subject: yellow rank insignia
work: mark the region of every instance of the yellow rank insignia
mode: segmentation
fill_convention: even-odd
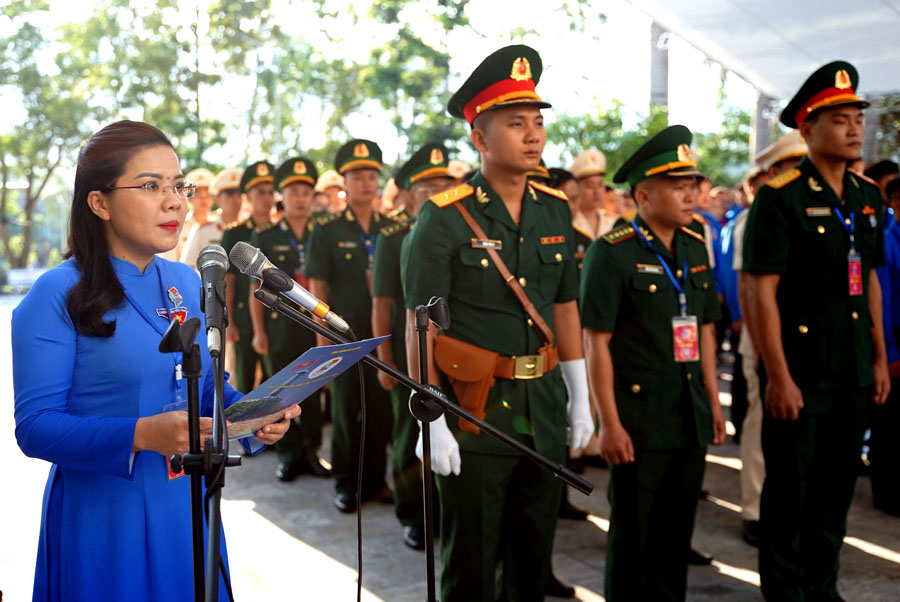
[[[794,168],[787,171],[766,182],[766,185],[776,189],[780,189],[789,183],[797,179],[801,176],[800,170]]]
[[[532,79],[532,74],[530,64],[527,58],[523,57],[518,57],[513,63],[510,74],[510,78],[516,81],[524,81]]]
[[[479,185],[476,189],[476,198],[479,203],[483,204],[488,203],[490,199],[488,197]]]
[[[612,245],[615,245],[636,235],[636,230],[629,224],[609,232],[601,237],[606,242]]]
[[[820,192],[823,190],[821,186],[814,178],[810,176],[808,179],[808,185],[810,189],[816,192]]]
[[[267,165],[263,163],[259,163],[257,167],[257,175],[260,176],[268,176],[269,174],[269,170]]]
[[[561,190],[547,186],[537,182],[531,181],[528,184],[532,187],[544,193],[562,200],[567,201],[569,200],[565,193]]]
[[[306,164],[302,161],[296,161],[293,166],[293,173],[302,175],[307,173],[307,169]]]
[[[472,186],[468,184],[463,184],[444,192],[438,193],[430,197],[429,200],[440,208],[443,208],[469,196],[475,192]]]
[[[363,158],[371,156],[367,147],[364,143],[359,143],[355,145],[353,152],[353,156],[359,158]]]
[[[442,163],[444,158],[443,159],[443,154],[439,148],[433,148],[430,154],[429,163],[433,165],[438,165]]]
[[[699,242],[705,244],[705,240],[704,236],[686,227],[682,227],[681,230],[683,232]]]

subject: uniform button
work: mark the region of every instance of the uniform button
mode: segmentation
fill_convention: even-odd
[[[702,288],[704,289],[708,289],[708,284],[707,282],[703,282],[702,284]]]
[[[239,308],[243,308],[245,307],[245,303],[243,302],[238,302],[237,307]]]
[[[273,311],[270,316],[272,320],[278,319],[279,315],[277,311]]]
[[[691,380],[692,378],[692,373],[688,373],[687,376],[687,380]]]
[[[481,265],[486,268],[489,264],[489,260],[486,258],[482,258],[481,261]]]
[[[805,325],[799,325],[798,327],[798,331],[802,334],[804,334],[808,333],[809,328]]]
[[[853,311],[851,315],[853,320],[858,320],[859,316],[859,314],[855,311]]]
[[[562,254],[560,253],[556,253],[555,256],[556,261],[558,262],[562,260]]]
[[[821,234],[824,234],[825,230],[824,226],[820,225],[817,228],[817,232]]]
[[[281,262],[285,261],[285,256],[283,255],[279,255],[278,258],[279,261]]]
[[[349,253],[345,253],[344,258],[345,256],[345,260],[349,260],[352,258],[352,254],[348,252]]]
[[[655,284],[650,284],[648,289],[650,293],[655,293],[657,290],[657,285]]]
[[[846,225],[850,226],[851,224],[851,220],[849,218],[845,218],[844,222],[845,220]]]
[[[677,278],[681,278],[682,276],[682,271],[683,270],[679,269],[676,272],[676,276]]]
[[[641,386],[638,384],[633,384],[631,387],[631,392],[636,394],[641,392]]]
[[[526,321],[528,325],[529,326],[533,326],[533,320],[530,318],[529,317]]]
[[[520,237],[519,239],[519,243],[521,244],[524,243],[524,237]]]
[[[524,277],[520,277],[518,281],[519,281],[519,284],[523,287],[525,287],[527,283],[526,279]]]
[[[579,270],[581,270],[583,265],[582,263],[578,263],[578,266],[577,266]]]

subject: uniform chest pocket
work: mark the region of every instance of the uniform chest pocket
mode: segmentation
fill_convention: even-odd
[[[549,299],[554,299],[558,290],[563,273],[566,256],[567,248],[565,244],[549,244],[539,246],[538,251],[540,262],[539,270],[540,288],[542,296]]]
[[[637,273],[632,275],[631,282],[631,292],[630,296],[636,312],[640,315],[652,315],[656,313],[672,313],[677,306],[674,288],[665,274]]]
[[[817,261],[824,259],[829,260],[846,260],[847,254],[844,241],[845,231],[835,215],[825,216],[806,219],[801,225],[800,244],[796,248],[802,249],[803,257],[800,261],[807,266],[812,265]]]
[[[856,231],[855,236],[856,246],[861,255],[867,260],[872,260],[876,247],[877,242],[878,226],[877,221],[871,219],[875,215],[857,215],[856,220]]]
[[[456,278],[452,280],[457,283],[456,288],[467,296],[482,294],[489,272],[496,272],[485,250],[466,247],[462,247],[459,252]]]

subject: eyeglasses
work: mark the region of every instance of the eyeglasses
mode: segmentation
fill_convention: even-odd
[[[157,196],[165,193],[165,191],[171,188],[177,197],[185,199],[189,199],[194,197],[197,187],[195,183],[188,181],[183,181],[172,185],[168,185],[160,187],[159,183],[155,181],[148,181],[142,185],[136,186],[119,186],[102,188],[103,191],[108,191],[126,189],[140,189]]]

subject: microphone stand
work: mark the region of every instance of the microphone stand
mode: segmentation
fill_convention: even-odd
[[[367,354],[362,360],[377,369],[388,374],[400,383],[415,392],[410,401],[410,410],[416,418],[422,421],[423,447],[424,490],[426,505],[431,499],[431,476],[430,433],[429,423],[447,412],[474,424],[483,432],[502,442],[538,464],[550,470],[559,479],[586,495],[592,493],[593,485],[573,472],[564,465],[555,463],[491,425],[477,418],[458,405],[451,402],[436,390],[413,380],[407,375],[377,359],[373,354]],[[303,314],[291,305],[283,302],[279,295],[267,288],[264,280],[254,295],[263,305],[284,315],[331,341],[338,344],[350,342],[339,335],[324,327]],[[433,527],[431,512],[426,510],[426,549],[426,568],[429,582],[428,589],[430,602],[434,600],[433,533],[429,526]],[[443,301],[432,299],[427,308],[416,307],[416,326],[419,336],[420,363],[427,359],[424,341],[430,309]],[[419,375],[424,379],[428,378],[423,370]],[[420,321],[424,323],[423,329],[419,327]]]

